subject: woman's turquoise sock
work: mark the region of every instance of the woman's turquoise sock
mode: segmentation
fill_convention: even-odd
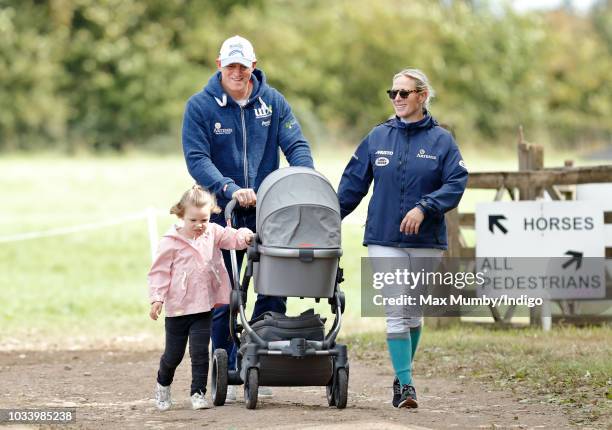
[[[422,326],[418,326],[410,329],[411,349],[411,361],[413,361],[415,356],[416,350],[420,339]]]
[[[392,363],[395,373],[399,380],[401,385],[412,385],[411,364],[412,349],[411,344],[411,337],[406,333],[406,338],[397,338],[387,339],[388,348]]]

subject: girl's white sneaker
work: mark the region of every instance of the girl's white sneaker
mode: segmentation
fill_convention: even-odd
[[[199,392],[195,392],[191,397],[192,408],[195,410],[202,409],[206,409],[210,408],[210,404],[208,402],[205,398],[204,395]]]
[[[155,393],[155,399],[158,410],[163,411],[170,409],[172,403],[171,400],[171,395],[170,386],[163,386],[157,383]]]

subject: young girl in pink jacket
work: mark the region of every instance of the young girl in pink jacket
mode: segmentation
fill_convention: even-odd
[[[181,200],[169,210],[184,222],[179,226],[173,226],[160,240],[157,256],[148,275],[149,298],[151,303],[150,317],[156,321],[165,305],[165,348],[157,375],[156,404],[159,410],[168,410],[171,405],[170,387],[176,369],[183,358],[188,340],[192,367],[191,402],[194,409],[204,409],[210,407],[205,397],[209,364],[209,346],[212,309],[220,305],[229,303],[230,283],[220,249],[245,249],[252,239],[253,233],[244,227],[238,230],[209,222],[211,213],[220,213],[214,197],[200,186],[195,185],[183,194]]]

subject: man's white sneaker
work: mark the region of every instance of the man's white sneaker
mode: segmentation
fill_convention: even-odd
[[[236,386],[234,385],[229,385],[227,386],[226,403],[236,402]]]
[[[172,403],[171,400],[171,393],[170,386],[163,386],[157,383],[155,393],[155,399],[158,410],[163,411],[170,409]]]
[[[192,408],[195,410],[202,409],[206,409],[210,408],[210,404],[208,402],[205,398],[204,395],[199,392],[195,392],[191,397]]]
[[[261,397],[271,397],[273,396],[273,392],[271,388],[266,386],[262,387],[259,387],[258,392],[258,396]]]

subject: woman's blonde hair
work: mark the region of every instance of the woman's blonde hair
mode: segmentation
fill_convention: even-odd
[[[221,209],[217,206],[215,196],[197,184],[185,192],[178,203],[177,203],[170,209],[170,213],[175,215],[180,218],[183,218],[187,206],[190,205],[199,208],[207,206],[210,206],[211,213],[220,213]]]
[[[407,68],[394,75],[393,80],[394,81],[401,76],[410,78],[414,80],[416,85],[415,89],[419,92],[427,91],[427,97],[424,103],[425,109],[429,110],[431,99],[435,97],[435,92],[432,86],[431,86],[425,73],[418,69],[412,68]]]

